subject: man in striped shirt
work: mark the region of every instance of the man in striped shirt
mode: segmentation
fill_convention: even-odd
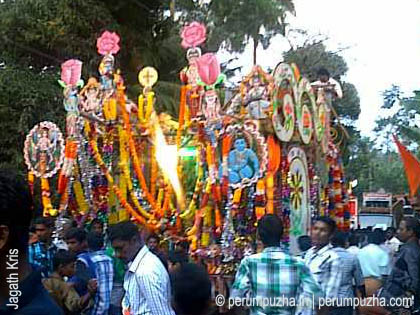
[[[137,226],[131,222],[122,222],[110,227],[109,236],[112,245],[115,251],[115,256],[123,260],[129,265],[124,280],[124,286],[125,294],[122,301],[123,313],[129,315],[145,314],[154,315],[175,315],[171,305],[171,297],[169,276],[165,268],[159,258],[149,251],[141,239]]]
[[[283,232],[283,226],[281,220],[275,215],[269,214],[260,219],[258,223],[258,235],[264,246],[263,252],[246,257],[242,260],[236,275],[234,283],[232,287],[231,298],[250,298],[254,301],[270,301],[270,303],[255,303],[250,307],[251,315],[278,314],[295,314],[299,300],[304,299],[307,301],[317,301],[321,294],[321,290],[309,270],[302,261],[296,259],[283,251],[280,247],[280,243]],[[300,309],[306,308],[301,305]]]
[[[104,242],[102,234],[101,236],[91,231],[87,236],[87,241],[89,249],[89,252],[78,255],[78,260],[86,265],[91,279],[97,279],[97,291],[94,297],[94,306],[85,313],[90,315],[103,314],[108,314],[110,307],[112,287],[113,287],[113,278],[114,272],[112,259],[107,255],[103,249]]]

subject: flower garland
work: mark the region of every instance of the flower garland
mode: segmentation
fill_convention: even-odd
[[[153,230],[155,230],[160,226],[155,222],[146,222],[146,220],[134,210],[130,204],[126,201],[117,185],[114,184],[114,180],[112,176],[106,166],[105,163],[100,155],[97,144],[96,140],[92,138],[90,141],[90,145],[92,149],[93,153],[93,157],[101,169],[108,181],[112,186],[114,192],[118,198],[121,204],[139,223],[147,226]]]
[[[142,190],[145,194],[147,199],[151,206],[155,210],[156,208],[156,203],[151,193],[149,192],[145,178],[141,169],[141,165],[140,160],[138,156],[136,148],[131,129],[131,125],[129,120],[129,116],[126,109],[125,104],[125,98],[122,86],[121,88],[118,89],[119,95],[119,103],[123,118],[124,128],[127,134],[128,138],[129,149],[132,159],[134,169],[137,177],[140,183]]]
[[[50,194],[50,190],[49,183],[47,178],[41,177],[41,187],[42,195],[43,215],[44,217],[51,216],[55,216],[59,213],[58,212],[55,208],[54,210],[53,207],[51,203]]]
[[[31,171],[29,171],[28,174],[28,182],[31,194],[33,197],[34,191],[34,184],[35,176],[33,172]]]
[[[121,180],[122,178],[130,195],[130,197],[136,208],[144,218],[148,219],[153,219],[153,216],[144,209],[140,204],[135,194],[133,187],[133,183],[130,176],[129,161],[129,156],[126,148],[128,143],[128,136],[125,130],[121,127],[119,127],[120,151],[120,160],[121,158],[120,168],[122,172]],[[123,193],[122,194],[124,198],[126,198]]]

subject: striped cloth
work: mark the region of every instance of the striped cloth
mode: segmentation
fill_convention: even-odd
[[[108,314],[110,306],[111,300],[111,294],[113,286],[113,275],[114,277],[113,263],[112,259],[102,250],[90,252],[86,255],[78,258],[87,265],[91,271],[93,277],[97,279],[97,291],[94,300],[94,304],[88,313],[93,315],[100,314]]]
[[[124,279],[124,286],[125,294],[122,303],[123,313],[133,315],[133,314],[168,315],[176,315],[171,306],[171,292],[169,276],[160,259],[148,250],[147,246],[143,246],[129,267]]]

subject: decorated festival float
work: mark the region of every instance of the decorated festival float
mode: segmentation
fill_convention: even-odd
[[[257,250],[256,221],[265,214],[274,213],[281,217],[285,225],[284,247],[295,253],[297,236],[309,234],[312,216],[326,215],[334,218],[341,230],[349,229],[346,185],[338,148],[331,135],[330,125],[331,105],[325,88],[319,87],[313,88],[308,80],[301,76],[297,65],[280,63],[271,74],[256,65],[243,80],[232,98],[221,102],[224,78],[215,53],[202,53],[200,47],[206,40],[206,27],[194,21],[182,30],[182,47],[186,49],[188,64],[180,73],[179,117],[171,117],[165,113],[157,113],[154,108],[156,100],[153,88],[158,79],[158,72],[149,66],[139,72],[139,82],[144,89],[135,103],[127,98],[122,73],[115,68],[115,57],[119,50],[119,36],[105,31],[97,41],[98,53],[103,56],[99,66],[99,78],[90,77],[85,85],[81,77],[82,61],[69,60],[62,64],[60,84],[63,88],[64,106],[67,113],[65,137],[53,122],[40,122],[28,134],[25,144],[25,159],[28,169],[31,188],[41,180],[43,216],[70,216],[84,225],[96,217],[109,224],[130,219],[160,236],[171,246],[181,241],[190,242],[190,255],[206,263],[209,273],[218,278],[233,276],[238,261]],[[57,191],[50,192],[50,181],[57,181]],[[56,205],[51,202],[50,194],[58,196]]]

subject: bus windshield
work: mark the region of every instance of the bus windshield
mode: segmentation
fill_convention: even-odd
[[[359,220],[360,228],[366,228],[370,226],[374,229],[376,228],[380,228],[385,229],[392,226],[392,221],[393,217],[389,215],[359,215]]]

